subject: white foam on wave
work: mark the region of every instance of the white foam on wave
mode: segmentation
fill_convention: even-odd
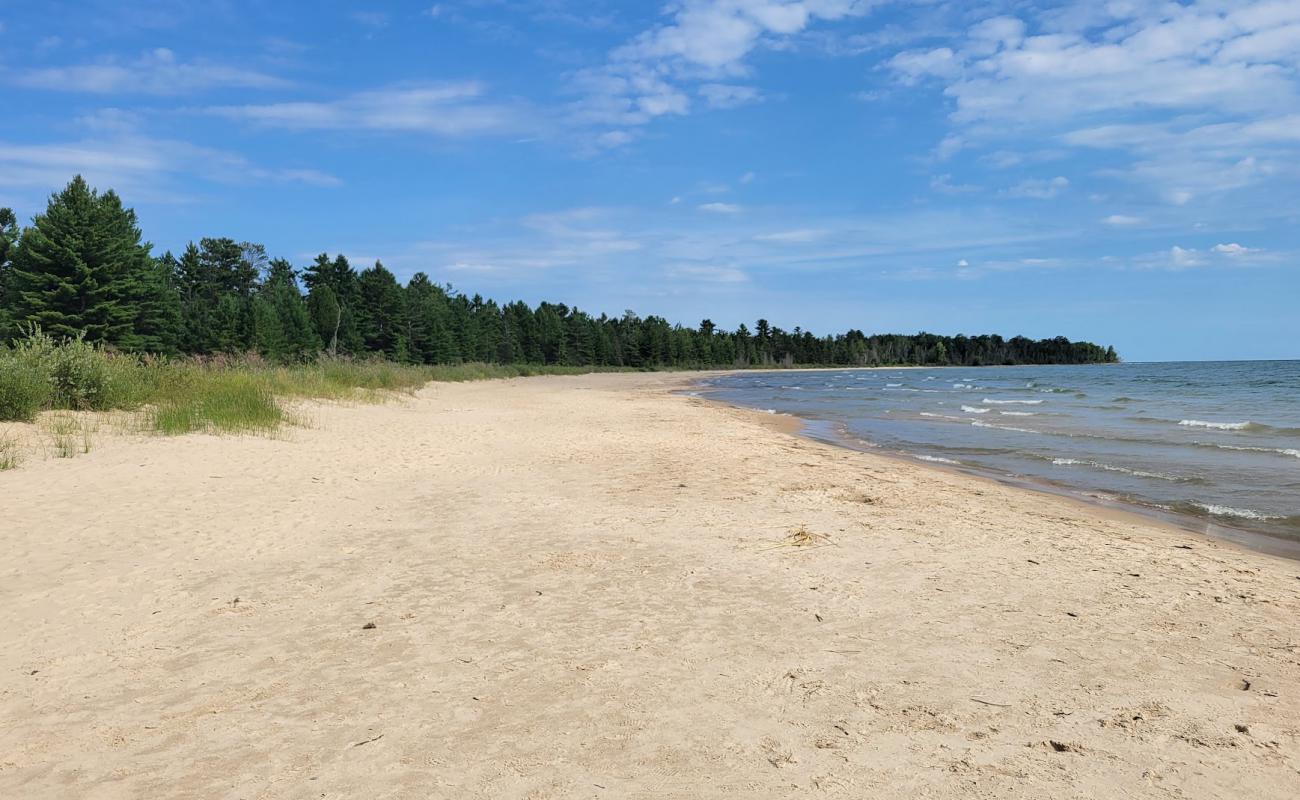
[[[961,410],[968,413],[977,414],[984,414],[989,413],[992,409],[974,407],[965,405],[961,405]]]
[[[1004,416],[1036,416],[1035,412],[1019,411],[1007,411],[999,411],[999,415]]]
[[[1208,442],[1196,442],[1197,445],[1226,450],[1239,451],[1268,453],[1300,458],[1300,449],[1259,447],[1227,445]]]
[[[1241,509],[1214,504],[1193,503],[1198,507],[1215,516],[1226,516],[1257,520],[1265,520],[1282,519],[1278,516],[1266,514],[1249,509]]]
[[[954,389],[968,389],[975,388],[972,384],[964,383],[954,383],[953,386]]]
[[[1161,473],[1130,469],[1094,461],[1068,458],[1054,458],[1051,463],[1060,466],[1087,466],[1106,471],[1121,473],[1141,477],[1178,482],[1184,480],[1178,476]]]
[[[1199,427],[1223,430],[1243,430],[1249,427],[1252,423],[1249,421],[1227,423],[1197,420],[1193,419],[1185,419],[1177,423],[1181,426],[1190,427]]]
[[[924,417],[958,421],[965,421],[963,418],[954,416],[929,412],[920,412],[920,416]]]
[[[988,405],[1013,405],[1017,404],[1030,405],[1037,405],[1041,404],[1045,401],[1040,399],[1029,400],[1017,399],[1001,400],[985,398],[981,401]]]
[[[940,463],[954,465],[961,465],[961,462],[955,460],[939,457],[923,455],[918,455],[916,458],[923,461],[936,463]]]
[[[986,428],[1000,430],[1036,434],[1040,431],[1009,426],[986,423],[976,420],[971,422],[971,425],[975,427]]]
[[[886,383],[886,387],[889,388],[897,388],[903,386],[903,384],[899,383]]]

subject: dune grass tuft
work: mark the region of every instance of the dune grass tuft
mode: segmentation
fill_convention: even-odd
[[[10,433],[0,433],[0,471],[10,470],[18,466],[22,460],[22,452],[17,437]]]
[[[150,429],[165,435],[176,435],[199,431],[230,433],[267,433],[277,430],[286,420],[286,414],[277,401],[269,383],[256,374],[227,369],[180,368],[161,382],[158,396],[147,414]]]

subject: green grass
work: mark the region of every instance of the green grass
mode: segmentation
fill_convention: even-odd
[[[141,412],[135,418],[147,431],[171,436],[194,432],[268,434],[295,420],[282,401],[289,399],[374,402],[399,394],[410,394],[431,381],[455,382],[541,375],[574,375],[594,371],[589,368],[560,366],[468,364],[444,365],[410,365],[374,360],[321,359],[308,364],[272,365],[254,356],[167,360],[108,352],[79,340],[59,341],[33,330],[26,339],[9,349],[0,348],[0,420],[32,422],[41,411],[120,410]],[[78,449],[89,453],[91,429],[72,415],[60,414],[43,423],[60,457],[72,457]]]
[[[8,433],[4,433],[0,435],[0,471],[3,471],[15,468],[21,463],[22,455],[17,438],[13,435]]]
[[[275,431],[286,421],[286,413],[276,400],[275,395],[264,376],[235,369],[207,370],[200,368],[181,372],[163,381],[164,387],[147,413],[149,428],[165,435],[176,435],[198,431],[238,433],[267,433]]]

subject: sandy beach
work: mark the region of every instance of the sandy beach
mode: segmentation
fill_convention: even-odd
[[[679,395],[683,375],[610,374],[427,386],[414,397],[376,405],[304,405],[307,423],[276,438],[189,436],[171,439],[98,436],[90,454],[33,460],[0,475],[0,798],[519,798],[1008,797],[1293,798],[1300,795],[1300,564],[1064,499],[795,437],[784,420]]]

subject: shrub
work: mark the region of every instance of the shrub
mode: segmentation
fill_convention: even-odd
[[[51,388],[48,376],[44,371],[10,354],[0,353],[0,421],[30,421],[50,403]]]

